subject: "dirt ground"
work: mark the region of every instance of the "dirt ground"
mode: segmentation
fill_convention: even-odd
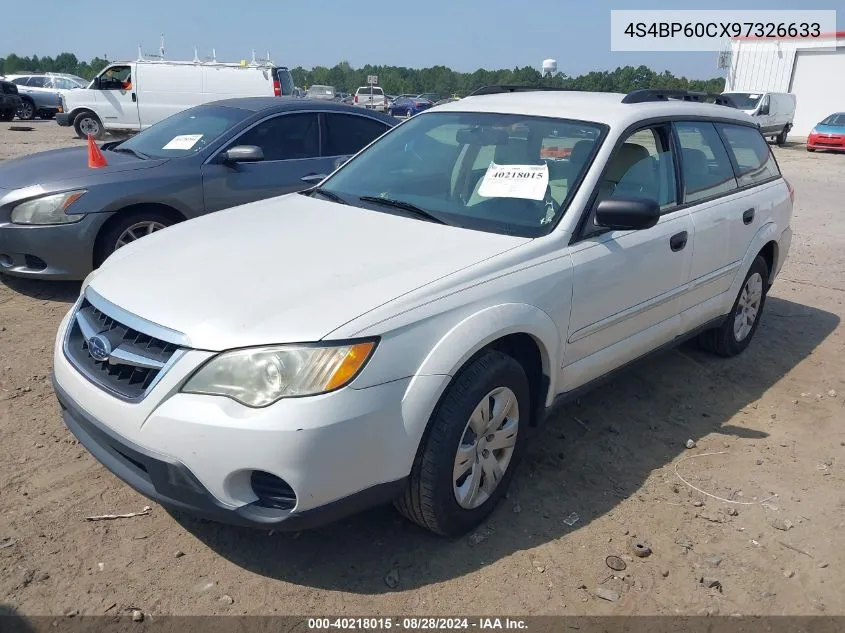
[[[59,322],[78,292],[79,284],[24,282],[0,277],[0,602],[27,614],[118,614],[133,607],[154,614],[440,614],[572,614],[845,614],[845,429],[842,424],[845,389],[845,351],[840,320],[845,312],[845,214],[845,155],[811,154],[795,146],[775,150],[783,172],[796,188],[795,235],[789,259],[768,300],[757,336],[745,355],[728,360],[711,357],[690,344],[646,362],[563,410],[536,433],[509,496],[482,530],[465,539],[447,540],[429,535],[384,508],[317,531],[288,535],[238,529],[171,515],[124,485],[90,457],[63,426],[50,384],[51,345]],[[16,132],[0,126],[0,158],[82,142],[51,122],[35,122],[33,132]],[[85,521],[92,514],[139,512],[150,504],[149,515],[108,522]],[[628,569],[615,573],[605,564],[609,554],[621,557]],[[643,558],[631,554],[633,542],[647,542],[653,554]],[[597,597],[598,587],[619,593],[618,602]],[[690,487],[733,501],[729,504]]]

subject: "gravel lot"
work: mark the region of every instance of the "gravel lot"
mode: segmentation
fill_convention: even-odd
[[[844,155],[808,154],[797,146],[775,149],[782,169],[796,189],[795,235],[789,259],[770,296],[754,343],[742,357],[728,360],[714,358],[688,345],[646,362],[560,412],[551,423],[538,430],[510,494],[484,529],[469,538],[447,541],[413,528],[387,507],[315,532],[283,535],[232,528],[172,515],[132,491],[95,462],[62,425],[49,381],[51,344],[59,321],[78,292],[79,284],[23,282],[0,276],[0,602],[28,614],[119,614],[133,607],[154,614],[554,614],[845,614],[845,477],[843,302],[845,295]],[[27,133],[0,126],[0,159],[78,143],[71,129],[37,121]],[[151,504],[149,515],[115,521],[87,522],[85,516],[139,511]],[[632,557],[632,540],[647,542],[654,552],[647,558]],[[604,563],[607,555],[620,555],[628,567],[613,573]],[[691,485],[737,503],[729,504],[694,491],[677,477],[675,468]],[[615,603],[596,597],[602,583],[621,596]],[[703,587],[701,577],[718,579],[722,589]],[[689,438],[698,442],[694,450],[683,447]]]

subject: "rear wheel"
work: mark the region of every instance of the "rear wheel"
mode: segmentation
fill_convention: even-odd
[[[758,326],[767,294],[769,270],[764,257],[757,255],[741,287],[732,309],[720,327],[702,333],[699,338],[699,344],[703,349],[725,357],[738,355],[748,347]]]
[[[789,127],[784,127],[782,131],[778,134],[775,140],[778,146],[782,146],[786,144]]]
[[[442,535],[459,535],[473,528],[489,515],[506,491],[524,447],[530,412],[530,394],[528,380],[522,366],[510,356],[492,350],[484,353],[458,373],[433,414],[417,454],[406,490],[396,504],[397,509],[410,520],[429,530]]]
[[[172,218],[158,211],[145,211],[141,210],[127,214],[111,224],[106,226],[98,238],[94,261],[97,267],[103,263],[107,257],[120,248],[126,245],[169,226],[175,223]]]
[[[36,110],[33,102],[27,99],[24,99],[21,104],[17,112],[17,115],[19,119],[27,121],[31,120],[35,118]]]
[[[104,136],[104,130],[101,122],[97,116],[90,112],[81,112],[74,120],[74,129],[79,137],[84,139],[91,135],[94,139],[99,140]]]

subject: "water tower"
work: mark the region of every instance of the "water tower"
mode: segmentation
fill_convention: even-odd
[[[554,59],[545,59],[542,63],[542,69],[544,77],[549,77],[557,73],[557,61]]]

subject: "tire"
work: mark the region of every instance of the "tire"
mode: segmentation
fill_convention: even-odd
[[[753,262],[743,282],[732,309],[721,326],[705,332],[698,337],[699,346],[708,351],[724,357],[730,357],[738,355],[748,347],[758,327],[762,314],[768,289],[769,268],[764,258],[758,255]],[[751,317],[750,303],[746,299],[750,293],[755,295],[759,286],[759,293],[756,309]],[[738,322],[744,308],[746,312],[745,326],[740,328]],[[747,322],[751,320],[750,329]]]
[[[163,213],[152,210],[148,211],[141,210],[126,214],[120,214],[115,222],[106,225],[97,239],[94,256],[95,267],[99,267],[109,255],[125,244],[149,234],[149,225],[155,225],[152,232],[163,229],[175,223],[171,217]],[[125,234],[130,231],[136,235],[136,239],[129,239]]]
[[[784,127],[782,131],[776,137],[775,141],[778,146],[782,146],[786,144],[787,137],[789,129],[788,127]]]
[[[13,120],[16,114],[15,110],[8,110],[0,113],[0,121],[9,122]]]
[[[807,151],[810,152],[814,152],[817,150],[814,148],[807,147]]]
[[[28,99],[23,99],[20,107],[17,112],[17,115],[20,120],[28,121],[34,119],[36,115],[36,109],[34,103]]]
[[[90,134],[97,140],[101,140],[106,133],[99,118],[93,112],[85,111],[79,114],[75,117],[73,125],[78,137],[84,139]]]
[[[433,412],[417,453],[405,492],[394,504],[400,513],[413,522],[437,534],[451,536],[463,534],[483,521],[493,510],[506,491],[524,449],[531,411],[529,383],[522,366],[510,356],[491,350],[475,358],[456,375]],[[484,405],[492,415],[498,409],[497,415],[505,415],[500,429],[486,428],[486,436],[479,438],[470,426],[471,417],[483,425],[485,419],[477,415]],[[461,472],[458,464],[460,452],[467,456],[463,463],[472,464]],[[485,449],[490,440],[501,442],[506,448]],[[498,470],[498,478],[487,476],[494,461]],[[486,486],[492,479],[499,482],[491,487]]]

